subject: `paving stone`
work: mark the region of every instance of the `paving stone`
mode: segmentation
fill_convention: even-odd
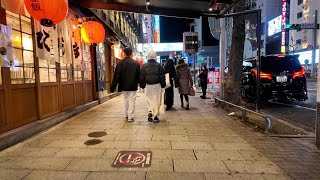
[[[32,170],[18,169],[6,169],[0,168],[0,179],[3,180],[20,180],[29,174]]]
[[[202,160],[173,160],[174,162],[174,168],[175,172],[201,172],[206,173],[204,172],[217,173],[230,173],[228,169],[223,162],[224,161],[212,161],[210,160],[205,162]]]
[[[153,141],[189,141],[189,140],[188,136],[182,135],[153,135],[152,140]]]
[[[227,143],[227,139],[224,137],[207,136],[198,136],[190,135],[188,136],[190,141],[195,142],[205,142],[220,143]]]
[[[70,171],[118,171],[118,168],[115,168],[111,167],[112,163],[113,163],[113,159],[95,158],[75,158],[65,169],[65,170]]]
[[[86,147],[89,148],[93,148],[93,149],[97,148],[99,149],[104,148],[109,149],[124,148],[128,149],[130,145],[131,142],[129,141],[103,141],[102,143]]]
[[[152,159],[181,159],[196,160],[196,158],[193,151],[191,150],[167,150],[151,149],[152,153]]]
[[[13,168],[32,169],[52,170],[63,170],[72,160],[73,159],[67,158],[47,158],[39,157],[41,158],[29,157],[2,157],[4,158],[0,158],[0,168]]]
[[[201,173],[166,173],[152,172],[148,172],[146,178],[148,180],[204,180],[205,178],[203,174]]]
[[[245,160],[238,151],[214,151],[194,150],[195,153],[198,160]]]
[[[239,151],[240,153],[244,158],[245,159],[249,161],[270,161],[270,159],[266,157],[261,153],[257,151],[250,151],[252,150],[248,151],[241,150]]]
[[[35,170],[24,179],[29,180],[82,180],[86,179],[86,178],[89,173],[90,172],[84,172],[66,171],[51,171]]]
[[[71,148],[67,148],[58,152],[55,156],[58,157],[101,157],[102,155],[105,151],[105,149],[87,149]]]
[[[151,166],[147,168],[119,168],[119,171],[134,171],[132,172],[139,171],[156,172],[173,172],[173,164],[172,160],[160,159],[155,159],[151,160]]]
[[[286,175],[281,175],[267,174],[269,175],[263,174],[211,174],[205,173],[206,180],[289,180],[293,179]]]
[[[90,172],[90,173],[86,179],[87,180],[141,180],[145,179],[145,177],[146,173],[144,172]]]
[[[126,141],[151,141],[152,137],[152,134],[148,134],[150,135],[117,135],[115,139],[117,141],[125,140]]]
[[[209,150],[213,150],[213,148],[211,144],[207,142],[172,142],[172,149],[198,149]]]
[[[212,147],[213,146],[215,150],[233,150],[231,151],[238,150],[256,150],[253,146],[248,143],[212,143]]]
[[[130,146],[131,149],[171,149],[171,145],[169,141],[133,141]]]
[[[234,173],[238,173],[249,174],[247,173],[259,174],[263,173],[264,174],[284,174],[285,172],[275,164],[271,162],[257,161],[224,161],[229,170],[234,174]]]
[[[86,141],[82,141],[68,140],[56,140],[52,142],[45,146],[49,148],[51,147],[52,148],[85,148],[88,146],[83,143]]]
[[[113,141],[116,137],[118,135],[111,135],[107,134],[106,136],[98,137],[96,138],[104,141]],[[88,137],[88,135],[81,135],[77,138],[73,140],[78,141],[82,141],[84,142],[90,139],[97,139],[93,137]]]

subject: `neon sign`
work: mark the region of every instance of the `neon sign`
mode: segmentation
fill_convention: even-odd
[[[281,19],[282,23],[282,32],[281,47],[281,53],[285,53],[286,51],[286,28],[285,30],[286,25],[287,21],[286,23],[287,19],[286,17],[287,15],[287,0],[282,0],[282,19],[281,17],[282,21]]]

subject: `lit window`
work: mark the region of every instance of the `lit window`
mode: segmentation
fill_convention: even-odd
[[[31,18],[29,17],[23,16],[6,11],[6,21],[8,26],[12,28],[12,41],[14,58],[13,62],[13,66],[11,69],[11,83],[16,84],[35,83],[34,63],[33,50],[32,28],[31,27]]]

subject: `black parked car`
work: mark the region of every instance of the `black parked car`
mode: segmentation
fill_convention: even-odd
[[[273,55],[261,57],[261,71],[260,75],[261,79],[261,90],[260,94],[261,100],[266,101],[270,100],[281,101],[304,101],[308,99],[306,82],[305,69],[301,65],[298,59],[298,55]],[[256,97],[256,78],[257,72],[256,67],[255,60],[248,60],[244,61],[242,86],[241,95],[244,100],[251,101],[255,101]]]

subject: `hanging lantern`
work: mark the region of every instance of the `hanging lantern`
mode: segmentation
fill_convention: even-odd
[[[39,21],[40,21],[41,25],[49,27],[54,26],[52,25],[57,24],[64,20],[67,14],[68,10],[68,1],[66,0],[54,0],[50,1],[46,0],[24,0],[25,6],[30,15],[35,19]]]
[[[84,42],[89,43],[98,43],[96,44],[103,42],[103,41],[105,37],[105,30],[102,24],[99,23],[94,21],[86,21],[88,22],[84,22],[81,27],[81,36]]]
[[[81,34],[79,29],[75,29],[73,32],[73,37],[76,42],[79,42],[81,39]]]

